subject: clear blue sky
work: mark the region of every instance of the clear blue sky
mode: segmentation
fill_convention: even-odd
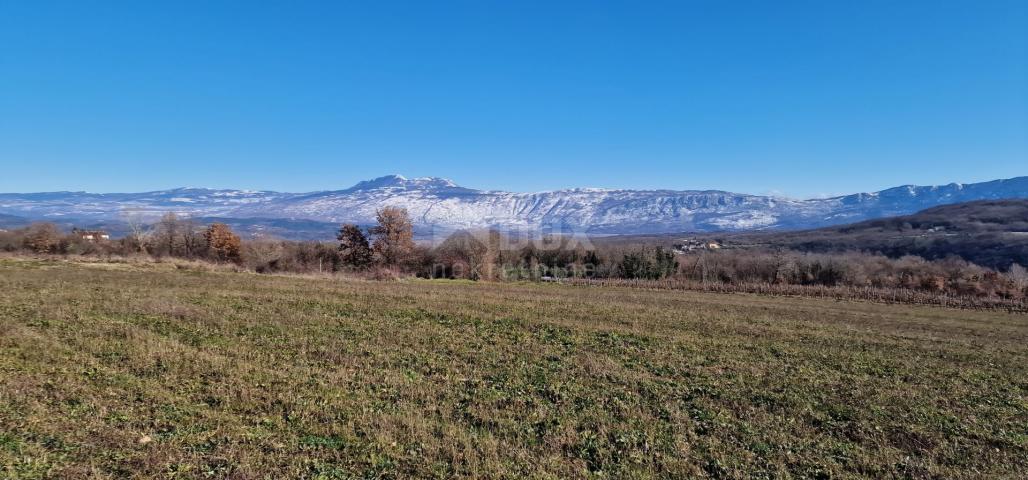
[[[379,175],[442,176],[471,187],[532,191],[575,186],[688,189],[713,188],[750,193],[778,192],[798,197],[872,190],[905,183],[929,184],[1028,175],[1028,1],[667,1],[261,2],[111,2],[0,1],[0,192],[59,190],[132,191],[198,186],[304,191],[342,188]]]

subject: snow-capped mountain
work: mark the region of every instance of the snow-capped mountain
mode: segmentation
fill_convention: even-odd
[[[530,193],[479,190],[462,187],[448,180],[434,177],[412,178],[392,175],[361,182],[345,190],[296,193],[188,188],[132,194],[98,194],[79,192],[0,194],[0,213],[34,219],[80,219],[86,221],[110,221],[154,218],[168,211],[192,216],[249,219],[284,219],[339,223],[372,224],[377,210],[389,205],[407,208],[419,229],[447,230],[489,227],[530,232],[543,230],[600,234],[651,233],[701,231],[811,228],[916,212],[932,206],[983,199],[1028,198],[1028,176],[973,184],[952,184],[941,186],[904,186],[876,192],[821,199],[800,200],[714,191],[575,189]]]

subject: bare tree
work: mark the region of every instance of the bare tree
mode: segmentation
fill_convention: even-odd
[[[279,269],[279,264],[284,255],[284,250],[282,242],[273,240],[252,240],[243,245],[243,258],[246,266],[253,269],[258,272],[272,272]]]
[[[179,221],[176,214],[170,212],[163,215],[155,226],[153,234],[151,238],[151,247],[150,252],[157,255],[174,255],[179,242],[180,230]]]
[[[123,220],[129,228],[129,235],[122,241],[126,246],[140,253],[149,253],[147,248],[153,233],[152,227],[145,222],[144,216],[143,212],[133,209],[126,209],[121,211],[121,216]]]
[[[193,221],[187,218],[181,218],[172,211],[163,215],[156,225],[154,232],[151,238],[151,253],[158,255],[167,255],[188,258],[194,258],[200,256],[207,248],[206,238],[198,233],[197,227]]]
[[[1011,281],[1019,292],[1024,293],[1028,290],[1028,269],[1021,265],[1014,263],[1010,268],[1007,274],[1007,276]]]
[[[487,245],[469,231],[458,231],[450,236],[435,249],[436,260],[444,270],[437,272],[437,267],[433,266],[433,276],[440,274],[448,277],[470,279],[476,280],[482,278],[483,263],[488,251]]]

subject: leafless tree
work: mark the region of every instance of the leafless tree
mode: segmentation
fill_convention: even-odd
[[[126,238],[124,243],[131,248],[140,253],[149,253],[147,249],[153,232],[153,228],[145,222],[145,216],[144,212],[134,209],[125,209],[121,211],[121,216],[123,220],[129,228],[129,234]]]

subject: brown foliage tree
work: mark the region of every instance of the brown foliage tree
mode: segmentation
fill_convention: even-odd
[[[26,232],[24,241],[26,247],[37,253],[56,253],[59,248],[61,239],[61,234],[56,225],[49,223],[37,223],[29,226]]]
[[[215,259],[219,261],[228,261],[239,264],[242,260],[241,253],[241,241],[239,237],[233,233],[229,226],[222,223],[212,223],[204,233],[204,236],[209,254]]]
[[[378,225],[373,227],[368,231],[376,237],[372,246],[374,251],[379,257],[385,266],[402,266],[409,260],[415,250],[412,222],[406,209],[395,207],[387,207],[377,212]]]
[[[355,269],[365,269],[371,265],[373,261],[373,252],[368,240],[358,225],[350,224],[344,224],[337,235],[339,242],[340,259],[343,264]]]

